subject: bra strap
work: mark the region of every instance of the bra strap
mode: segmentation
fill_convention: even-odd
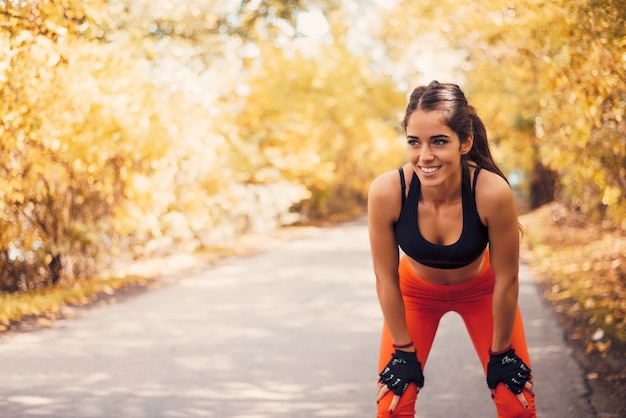
[[[406,197],[406,183],[404,175],[403,169],[402,167],[398,169],[399,173],[401,186],[402,192],[402,208],[403,208],[405,203]]]
[[[472,194],[475,200],[476,180],[477,182],[478,173],[480,172],[481,168],[482,167],[476,167],[474,174],[473,179],[471,186]]]

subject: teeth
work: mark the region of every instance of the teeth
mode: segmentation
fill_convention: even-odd
[[[436,171],[440,168],[438,167],[420,167],[423,172],[427,173],[431,173]]]

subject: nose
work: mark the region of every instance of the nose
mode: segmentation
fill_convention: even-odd
[[[420,154],[420,160],[425,161],[429,161],[433,160],[434,156],[432,152],[431,147],[428,145],[423,145]]]

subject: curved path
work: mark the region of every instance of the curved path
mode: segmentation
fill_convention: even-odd
[[[374,417],[375,404],[376,359],[381,317],[375,293],[365,222],[361,221],[326,229],[315,229],[310,235],[255,256],[228,260],[209,269],[178,278],[172,283],[124,302],[88,311],[76,319],[54,322],[49,329],[14,335],[0,340],[0,418],[49,417],[67,418],[108,417],[130,418],[193,417],[245,418]],[[522,267],[520,300],[534,369],[539,417],[553,418],[592,418],[581,370],[574,361],[549,306],[544,304],[527,270]],[[451,313],[443,318],[426,371],[426,384],[417,403],[417,417],[441,418],[496,416],[482,372],[460,319]]]

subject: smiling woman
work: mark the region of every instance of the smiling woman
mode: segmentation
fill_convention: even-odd
[[[423,371],[441,318],[448,311],[457,311],[464,321],[487,377],[487,384],[500,417],[535,417],[533,383],[521,316],[518,307],[519,231],[514,199],[506,179],[492,158],[484,125],[458,86],[434,82],[413,90],[402,125],[407,137],[408,161],[402,168],[379,175],[372,183],[368,199],[368,219],[371,249],[378,296],[384,319],[384,326],[379,360],[378,417],[413,417],[418,393],[424,385]],[[405,253],[401,258],[398,247]]]

